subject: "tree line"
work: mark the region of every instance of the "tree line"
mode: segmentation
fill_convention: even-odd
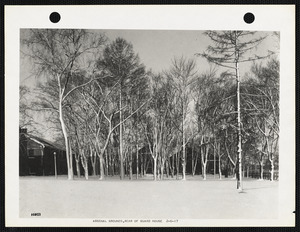
[[[166,71],[154,73],[142,64],[131,43],[121,37],[109,42],[104,35],[82,30],[31,29],[22,39],[22,43],[26,50],[26,57],[32,60],[34,74],[40,79],[39,84],[35,90],[35,100],[31,101],[23,96],[33,94],[23,85],[20,89],[20,126],[34,123],[28,112],[44,112],[50,122],[61,131],[65,147],[68,172],[68,179],[73,179],[73,160],[74,158],[78,176],[82,167],[87,180],[90,166],[94,176],[98,165],[100,179],[117,174],[124,180],[127,171],[131,180],[136,172],[136,178],[146,173],[150,164],[154,180],[170,176],[185,179],[187,160],[191,161],[190,174],[195,175],[197,166],[201,165],[201,174],[206,180],[207,166],[211,154],[216,158],[219,178],[222,178],[222,171],[229,169],[237,178],[238,188],[241,189],[242,170],[247,171],[253,166],[260,166],[260,178],[263,178],[264,166],[268,163],[270,174],[270,179],[274,181],[274,173],[278,166],[279,112],[279,62],[274,54],[270,52],[263,56],[249,55],[266,37],[257,37],[255,32],[241,31],[208,31],[204,34],[211,39],[211,44],[204,53],[196,53],[194,58],[174,57]],[[201,56],[212,63],[209,70],[201,73],[197,70],[195,59]],[[241,77],[239,64],[249,62],[250,71]],[[263,62],[250,63],[259,60]]]

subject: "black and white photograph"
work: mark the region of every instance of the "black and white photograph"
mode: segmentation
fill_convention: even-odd
[[[19,29],[18,124],[18,140],[13,141],[19,150],[14,159],[17,166],[18,218],[22,220],[59,219],[90,219],[92,226],[107,226],[111,223],[118,226],[161,226],[179,226],[181,220],[259,220],[278,220],[282,201],[280,193],[283,154],[281,148],[281,111],[282,83],[287,77],[281,73],[281,41],[282,33],[278,30],[244,30],[238,29],[202,30],[86,28],[45,28],[30,27]]]

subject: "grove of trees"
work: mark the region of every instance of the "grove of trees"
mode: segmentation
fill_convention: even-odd
[[[278,175],[279,113],[279,62],[275,54],[270,52],[261,56],[252,53],[266,37],[257,36],[256,32],[240,31],[208,31],[204,34],[212,41],[205,52],[195,51],[196,57],[174,57],[170,62],[170,66],[160,73],[154,73],[141,62],[131,43],[121,37],[109,42],[104,35],[85,30],[61,29],[34,29],[27,30],[21,41],[26,59],[31,59],[32,69],[39,83],[35,90],[34,98],[26,86],[20,86],[20,127],[37,126],[30,114],[45,114],[51,124],[61,132],[59,139],[65,146],[69,180],[74,179],[74,169],[79,178],[82,174],[87,179],[91,176],[98,176],[101,181],[109,176],[119,175],[122,180],[128,175],[129,179],[138,178],[151,174],[154,180],[167,178],[186,179],[186,174],[202,174],[204,181],[209,173],[218,174],[219,178],[231,176],[237,178],[237,188],[242,189],[241,181],[243,176],[249,176],[254,173],[263,180],[265,171],[269,172],[268,178],[273,181]],[[204,58],[211,63],[209,71],[201,71],[201,67],[196,67],[196,59]],[[241,75],[239,65],[248,62],[249,71]]]

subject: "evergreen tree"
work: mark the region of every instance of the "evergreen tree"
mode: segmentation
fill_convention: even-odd
[[[242,125],[241,119],[240,86],[241,81],[239,64],[245,62],[253,61],[264,58],[271,55],[271,52],[265,56],[249,55],[249,52],[255,48],[264,40],[265,36],[257,36],[257,33],[253,31],[208,31],[204,33],[212,40],[213,46],[208,46],[207,51],[197,55],[199,55],[207,59],[208,61],[217,65],[232,70],[227,74],[235,77],[236,81],[236,102],[237,133],[238,140],[237,143],[237,189],[241,191],[242,189],[242,135],[241,131]]]
[[[119,87],[118,93],[119,111],[119,147],[120,169],[120,176],[123,180],[125,175],[124,168],[124,154],[123,143],[124,123],[120,123],[123,121],[125,108],[127,107],[126,102],[128,102],[129,97],[133,90],[137,88],[137,83],[142,84],[141,79],[144,78],[146,73],[144,65],[140,63],[139,57],[136,53],[135,55],[132,44],[127,42],[124,38],[118,38],[110,44],[106,46],[103,52],[103,56],[99,59],[97,64],[99,69],[103,71],[107,78],[103,79],[103,84],[110,86],[115,85],[117,82]]]

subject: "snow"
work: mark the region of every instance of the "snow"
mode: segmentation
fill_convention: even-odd
[[[199,176],[194,177],[188,176],[186,181],[173,179],[154,181],[149,176],[142,180],[125,180],[121,181],[118,177],[111,177],[101,182],[98,178],[91,178],[87,181],[82,178],[72,181],[68,181],[66,176],[59,176],[58,179],[51,177],[20,177],[20,187],[19,191],[20,205],[20,217],[31,217],[31,213],[41,213],[41,217],[46,218],[126,218],[130,219],[134,218],[147,219],[159,218],[180,219],[276,219],[278,214],[278,181],[259,181],[245,178],[243,182],[243,192],[239,193],[236,187],[236,181],[229,178],[220,180],[209,175],[206,181],[202,180]]]

